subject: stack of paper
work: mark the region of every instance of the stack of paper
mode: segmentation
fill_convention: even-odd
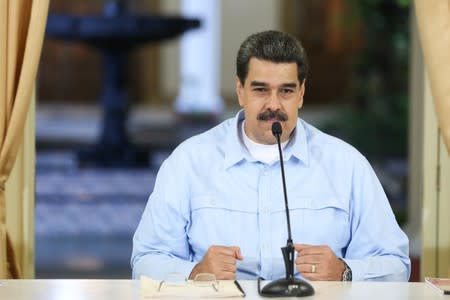
[[[176,297],[185,298],[219,298],[240,297],[244,297],[245,294],[240,287],[237,282],[230,280],[218,280],[213,283],[215,284],[203,284],[199,285],[194,283],[194,281],[190,280],[180,283],[172,283],[159,280],[154,280],[145,276],[141,276],[140,280],[141,282],[141,298],[172,298]]]

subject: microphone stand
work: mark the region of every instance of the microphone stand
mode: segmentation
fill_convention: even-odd
[[[294,262],[295,250],[292,239],[288,203],[287,192],[285,178],[284,165],[281,147],[280,138],[282,132],[282,128],[280,122],[274,122],[272,125],[272,132],[277,141],[280,159],[281,171],[284,195],[285,207],[288,232],[288,237],[286,246],[281,248],[282,253],[285,265],[286,277],[275,280],[264,286],[262,290],[260,288],[260,277],[258,280],[258,289],[259,295],[266,297],[297,297],[310,296],[314,294],[314,289],[308,282],[294,277]]]

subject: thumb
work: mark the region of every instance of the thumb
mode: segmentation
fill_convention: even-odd
[[[305,244],[294,244],[294,247],[297,252],[301,252],[303,250],[312,246],[313,245]]]
[[[231,246],[230,248],[234,251],[235,255],[235,258],[239,260],[242,260],[243,258],[243,256],[241,254],[240,247],[236,246]]]

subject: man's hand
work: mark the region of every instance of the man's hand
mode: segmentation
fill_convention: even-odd
[[[193,269],[188,279],[194,279],[198,273],[212,273],[216,275],[216,279],[227,280],[234,280],[236,276],[236,260],[242,260],[243,258],[240,252],[240,248],[235,246],[211,246],[206,253],[203,258]]]
[[[309,280],[336,281],[342,281],[342,274],[345,268],[344,264],[334,253],[329,246],[320,246],[301,244],[294,244],[295,249],[297,252],[297,256],[295,263],[297,271],[300,272],[303,277]]]

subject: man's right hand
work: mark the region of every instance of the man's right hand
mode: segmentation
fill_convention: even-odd
[[[215,275],[216,279],[225,280],[234,280],[236,277],[236,260],[242,260],[243,258],[240,252],[240,248],[236,246],[211,246],[206,253],[203,258],[193,269],[188,279],[194,279],[197,274],[202,273],[211,273]]]

